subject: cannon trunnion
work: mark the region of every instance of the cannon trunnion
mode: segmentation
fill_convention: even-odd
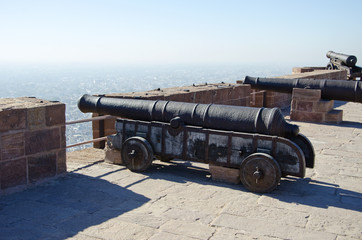
[[[207,163],[224,167],[239,169],[240,179],[244,186],[252,192],[270,192],[278,185],[282,176],[292,175],[290,176],[304,177],[306,167],[314,167],[314,150],[308,139],[298,132],[298,127],[290,124],[268,109],[260,109],[237,107],[233,107],[221,105],[199,104],[159,101],[138,100],[132,99],[111,99],[103,97],[93,97],[85,94],[78,103],[80,109],[84,112],[95,112],[123,117],[116,120],[116,128],[117,134],[109,136],[110,144],[121,152],[122,160],[126,167],[132,171],[141,172],[147,169],[155,158],[162,160],[180,159],[184,160]],[[220,112],[225,115],[224,123],[217,122],[221,117],[215,113],[219,107],[225,110]],[[193,121],[199,125],[189,123],[191,119],[189,113],[197,119],[199,114],[204,118]],[[243,110],[247,112],[245,119],[236,120],[234,115],[242,116]],[[162,116],[170,115],[170,117],[157,118],[159,106]],[[137,108],[137,118],[129,116],[135,113],[133,107]],[[229,126],[238,126],[237,130],[232,130]],[[208,121],[207,126],[200,120]],[[280,112],[279,108],[272,111]],[[267,125],[261,124],[268,121]],[[111,101],[113,106],[108,105]],[[245,131],[239,130],[245,128]]]

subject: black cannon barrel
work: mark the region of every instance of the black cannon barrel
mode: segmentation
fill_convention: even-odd
[[[343,54],[341,53],[337,53],[332,51],[328,51],[326,55],[328,59],[329,58],[332,59],[337,59],[343,62],[346,66],[351,67],[355,66],[357,62],[357,57],[352,55]]]
[[[261,78],[246,76],[243,82],[245,84],[250,84],[253,86],[263,90],[268,90],[286,93],[292,93],[293,88],[320,89],[321,91],[321,98],[325,99],[358,102],[362,103],[362,81],[333,80],[305,79],[295,79],[273,78]]]
[[[181,119],[184,124],[189,125],[199,126],[207,128],[222,130],[282,136],[296,136],[299,132],[298,126],[286,122],[279,108],[256,108],[235,106],[211,104],[202,104],[179,102],[156,100],[130,99],[92,96],[85,94],[79,99],[78,104],[79,109],[83,112],[93,112],[137,120],[169,122],[174,118]]]

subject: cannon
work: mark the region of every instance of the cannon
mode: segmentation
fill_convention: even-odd
[[[330,61],[327,65],[326,69],[329,70],[335,70],[333,69],[340,70],[346,70],[348,79],[352,79],[361,78],[362,74],[362,68],[357,66],[356,65],[357,61],[357,57],[356,56],[339,53],[337,53],[332,51],[328,51],[326,55],[330,60]]]
[[[314,167],[314,150],[312,145],[306,137],[299,133],[299,127],[285,121],[279,108],[256,108],[210,104],[202,104],[156,100],[131,99],[84,95],[78,100],[78,107],[84,113],[89,112],[117,116],[116,127],[116,134],[109,137],[111,146],[120,151],[122,160],[126,167],[132,171],[139,172],[145,171],[152,163],[155,158],[162,160],[181,159],[187,161],[201,162],[239,170],[241,183],[252,192],[270,192],[278,185],[282,176],[292,175],[290,176],[304,177],[306,167]]]
[[[262,90],[268,90],[280,92],[285,93],[292,93],[293,88],[318,89],[322,90],[321,91],[321,98],[331,100],[336,100],[356,102],[362,103],[362,82],[360,81],[333,80],[320,79],[295,79],[273,78],[262,78],[246,76],[243,81],[244,84],[251,84],[252,86]]]

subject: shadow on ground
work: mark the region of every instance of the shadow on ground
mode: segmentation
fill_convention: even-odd
[[[149,201],[149,199],[141,195],[135,193],[127,189],[98,178],[90,177],[74,173],[68,173],[65,177],[61,177],[57,179],[25,191],[5,196],[0,199],[0,239],[64,239],[73,236],[89,227],[99,224],[137,208]]]

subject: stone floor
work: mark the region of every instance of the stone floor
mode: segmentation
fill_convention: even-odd
[[[241,185],[235,185],[212,181],[206,165],[181,162],[167,164],[158,161],[146,172],[142,174],[133,173],[122,166],[113,165],[103,162],[104,154],[102,150],[90,149],[69,153],[67,163],[69,173],[21,192],[5,195],[0,198],[0,239],[183,239],[208,239],[212,240],[247,239],[362,239],[362,105],[357,103],[336,102],[336,106],[344,111],[344,120],[340,125],[326,124],[317,124],[297,122],[303,134],[307,136],[313,144],[316,152],[316,165],[314,169],[307,169],[306,178],[302,179],[291,177],[282,179],[280,186],[271,194],[255,194],[248,191]]]

